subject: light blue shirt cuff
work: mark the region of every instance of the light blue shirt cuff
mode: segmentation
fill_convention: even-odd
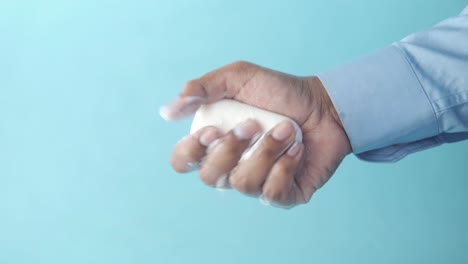
[[[367,56],[318,75],[329,95],[343,124],[355,154],[363,153],[368,151],[375,150],[398,144],[413,142],[438,135],[439,131],[436,116],[431,104],[425,92],[403,52],[395,44],[384,49]]]

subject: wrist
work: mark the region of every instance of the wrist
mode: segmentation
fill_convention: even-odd
[[[331,118],[336,124],[344,130],[343,124],[329,95],[324,86],[320,80],[317,76],[311,76],[306,78],[307,82],[312,94],[313,98],[316,98],[318,102],[320,111],[320,115],[322,118],[327,116]]]

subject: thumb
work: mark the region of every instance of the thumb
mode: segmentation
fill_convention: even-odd
[[[255,74],[259,67],[253,64],[245,62],[235,62],[206,74],[200,78],[188,81],[179,96],[171,103],[160,108],[160,114],[166,121],[174,121],[188,117],[192,114],[203,104],[213,103],[222,99],[226,99],[235,98],[242,88]]]

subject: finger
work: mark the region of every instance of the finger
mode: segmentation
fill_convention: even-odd
[[[339,165],[349,152],[350,150],[342,149],[346,144],[347,137],[344,133],[342,138],[338,133],[328,133],[325,131],[335,131],[336,128],[330,127],[319,132],[314,133],[314,137],[309,137],[306,145],[308,146],[304,151],[304,158],[303,162],[307,165],[307,173],[302,173],[295,179],[303,194],[303,197],[306,203],[312,198],[313,194],[327,182],[335,172]]]
[[[234,98],[239,93],[241,89],[255,74],[260,68],[259,66],[246,62],[239,61],[239,62],[232,63],[208,73],[197,79],[188,82],[181,93],[181,97],[192,96],[198,96],[207,98],[209,103],[217,101],[223,98]]]
[[[280,207],[290,207],[299,201],[296,192],[297,188],[293,188],[295,181],[295,176],[298,171],[298,167],[302,158],[303,148],[303,144],[299,142],[295,142],[288,150],[274,165],[269,174],[263,186],[262,194],[261,198],[262,202],[268,204]]]
[[[249,146],[252,139],[261,132],[261,127],[257,122],[251,119],[249,119],[239,124],[225,136],[217,140],[217,142],[214,146],[210,146],[200,168],[199,175],[201,179],[205,184],[219,188],[227,188],[226,183],[227,174],[236,166],[242,154]]]
[[[243,62],[236,62],[211,72],[197,79],[187,82],[180,95],[174,102],[168,105],[161,107],[160,114],[163,118],[169,121],[173,121],[187,117],[194,113],[202,104],[212,103],[224,98],[234,98],[242,87],[255,73],[255,72],[259,67],[249,63]]]
[[[274,129],[265,135],[252,152],[247,159],[242,159],[232,172],[229,178],[229,184],[240,192],[253,196],[257,196],[261,194],[263,184],[272,167],[276,161],[292,143],[295,137],[295,129],[290,120],[282,122],[273,128]]]
[[[198,168],[200,163],[202,159],[205,155],[207,147],[214,141],[222,136],[222,132],[218,129],[212,126],[208,126],[201,129],[193,134],[186,137],[179,141],[174,148],[170,158],[170,162],[175,171],[182,173],[192,171]]]
[[[160,116],[167,121],[173,121],[181,119],[189,116],[195,112],[201,105],[207,102],[206,98],[197,96],[188,96],[184,97],[178,97],[175,101],[168,105],[162,106],[159,111]]]

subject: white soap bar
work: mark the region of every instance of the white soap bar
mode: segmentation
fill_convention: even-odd
[[[206,126],[214,126],[220,129],[224,133],[226,133],[232,129],[238,124],[249,118],[257,120],[261,126],[264,134],[266,133],[283,120],[290,120],[296,129],[296,141],[301,142],[302,140],[302,133],[300,128],[297,123],[288,117],[269,111],[252,106],[233,100],[224,99],[215,103],[201,106],[195,114],[191,128],[191,134]]]

